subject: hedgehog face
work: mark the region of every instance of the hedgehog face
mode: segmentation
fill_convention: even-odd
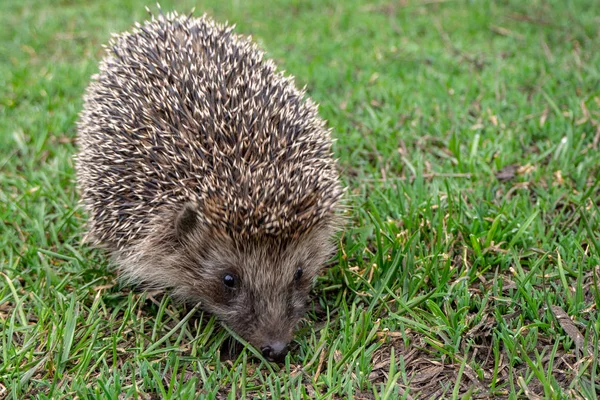
[[[179,219],[178,229],[184,236],[183,243],[187,250],[186,271],[194,271],[192,279],[186,278],[178,287],[178,291],[185,291],[185,297],[199,299],[205,309],[213,314],[262,352],[265,357],[271,360],[281,360],[287,351],[287,346],[292,339],[294,328],[305,312],[309,302],[309,295],[314,279],[321,270],[333,247],[330,241],[332,228],[326,224],[316,226],[298,238],[285,240],[275,237],[263,237],[240,241],[201,226],[194,226],[193,217],[183,212]]]

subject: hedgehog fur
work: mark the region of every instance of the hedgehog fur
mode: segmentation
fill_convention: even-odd
[[[216,23],[206,16],[198,18],[174,13],[160,14],[126,32],[112,37],[100,66],[84,96],[84,105],[78,123],[77,179],[88,220],[87,240],[108,250],[122,276],[134,283],[171,291],[177,298],[199,303],[272,359],[282,356],[306,307],[311,284],[334,248],[331,239],[338,227],[339,205],[343,191],[332,152],[331,133],[317,113],[317,106],[282,73],[249,38],[232,33],[232,27]]]

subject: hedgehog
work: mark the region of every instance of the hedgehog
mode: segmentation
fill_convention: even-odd
[[[76,175],[83,208],[88,217],[86,241],[107,250],[118,273],[126,282],[149,289],[166,291],[177,299],[195,304],[216,317],[273,362],[285,356],[296,325],[307,309],[313,282],[335,250],[334,236],[340,228],[340,203],[344,191],[333,154],[331,130],[318,114],[318,106],[281,71],[250,38],[234,33],[232,26],[218,23],[205,15],[201,17],[162,11],[124,33],[113,35],[84,95],[82,108],[77,123]]]

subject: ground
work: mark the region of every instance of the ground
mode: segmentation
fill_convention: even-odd
[[[0,328],[0,398],[195,398],[383,398],[596,398],[600,393],[599,339],[600,273],[600,21],[598,0],[546,1],[455,1],[433,0],[364,1],[179,1],[176,8],[236,23],[238,32],[249,34],[317,101],[337,140],[335,150],[347,190],[347,225],[337,239],[339,252],[316,283],[313,308],[300,326],[291,352],[283,365],[267,364],[253,349],[236,346],[231,334],[210,316],[173,302],[161,293],[141,293],[119,282],[103,253],[80,244],[85,224],[74,183],[75,124],[84,88],[94,72],[110,33],[124,30],[146,17],[144,1],[3,0],[0,6]],[[173,10],[174,1],[161,1],[163,10]]]

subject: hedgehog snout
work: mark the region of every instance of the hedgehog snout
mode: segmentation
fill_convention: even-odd
[[[287,343],[280,341],[276,341],[268,345],[264,346],[260,349],[263,356],[270,361],[279,362],[283,361],[288,351],[288,347]]]
[[[253,326],[253,330],[249,336],[249,340],[262,354],[267,360],[277,362],[282,362],[288,352],[289,344],[293,338],[294,328],[297,322],[296,318],[290,316],[282,317],[274,315],[262,316],[257,316],[258,324]]]

